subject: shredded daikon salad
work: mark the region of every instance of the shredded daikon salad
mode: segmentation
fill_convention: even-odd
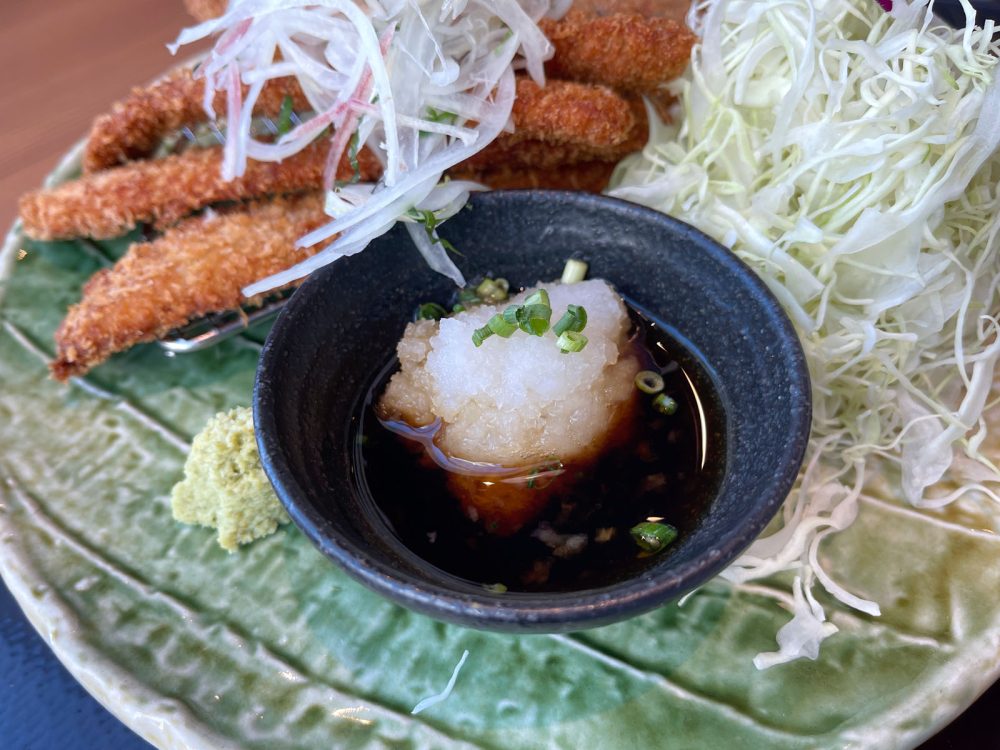
[[[224,16],[183,31],[172,48],[217,35],[215,46],[194,74],[205,79],[205,108],[210,117],[227,123],[222,172],[226,180],[243,174],[248,160],[279,161],[300,151],[319,137],[328,137],[330,146],[326,172],[327,210],[333,220],[298,241],[303,248],[340,236],[311,258],[243,290],[249,296],[287,284],[338,258],[357,253],[399,221],[406,221],[410,236],[431,267],[464,286],[464,279],[437,235],[435,227],[463,207],[477,183],[441,180],[444,172],[488,146],[509,124],[515,93],[514,69],[524,69],[538,84],[544,84],[544,63],[555,51],[536,24],[543,16],[560,17],[569,8],[570,0],[233,0]],[[313,110],[312,116],[273,142],[260,141],[251,134],[254,104],[267,81],[290,76],[297,78]],[[383,162],[384,172],[379,183],[338,185],[334,176],[344,154],[353,159],[365,145]],[[213,112],[213,99],[218,91],[226,93],[226,112]]]
[[[760,668],[802,657],[816,658],[821,641],[837,630],[812,592],[816,581],[841,603],[876,616],[880,606],[844,589],[821,564],[820,542],[854,522],[867,477],[897,470],[906,502],[930,509],[956,500],[997,501],[998,470],[979,450],[986,435],[985,411],[1000,351],[997,317],[1000,306],[1000,153],[1000,87],[992,21],[977,30],[966,2],[967,27],[956,31],[935,20],[925,2],[896,2],[888,15],[876,3],[859,0],[785,0],[775,3],[717,0],[694,7],[689,21],[701,37],[687,75],[674,85],[681,102],[674,125],[655,124],[646,150],[619,165],[612,193],[685,219],[726,245],[759,274],[782,303],[800,333],[813,381],[814,418],[805,467],[782,512],[780,530],[756,541],[723,575],[738,584],[785,571],[793,572],[792,620],[778,632],[778,652],[757,655]],[[940,490],[943,477],[957,490]]]

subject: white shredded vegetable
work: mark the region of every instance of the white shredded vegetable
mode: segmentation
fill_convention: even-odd
[[[806,464],[782,511],[780,529],[756,541],[723,575],[739,584],[788,570],[794,573],[793,619],[778,632],[779,651],[756,658],[760,668],[818,654],[819,643],[836,630],[810,591],[816,582],[845,605],[878,616],[879,605],[845,589],[823,565],[820,542],[855,521],[859,498],[874,470],[898,472],[903,498],[917,507],[936,507],[969,493],[996,501],[997,469],[979,451],[986,429],[982,416],[999,357],[1000,271],[1000,90],[993,22],[976,29],[971,7],[963,1],[969,24],[955,31],[934,18],[926,2],[895,2],[889,15],[869,0],[783,0],[779,3],[713,0],[694,7],[689,21],[700,35],[688,74],[674,86],[681,106],[673,126],[655,122],[646,150],[619,165],[611,193],[682,218],[723,242],[758,273],[783,304],[801,336],[813,383],[814,417]],[[934,486],[944,478],[959,489],[950,492]]]
[[[418,714],[425,710],[446,700],[451,694],[454,688],[461,670],[469,655],[469,650],[464,650],[461,658],[455,667],[451,676],[444,690],[439,693],[423,699],[410,711],[412,715]]]
[[[536,23],[544,16],[558,17],[570,7],[568,0],[233,0],[223,16],[182,31],[172,48],[217,35],[213,50],[194,73],[206,81],[205,106],[209,115],[228,124],[222,171],[227,180],[244,174],[248,160],[280,161],[304,149],[318,137],[329,137],[330,146],[325,179],[333,220],[300,240],[302,248],[337,238],[312,258],[243,290],[250,297],[300,278],[321,266],[364,249],[371,240],[387,231],[402,217],[424,216],[435,226],[464,203],[472,186],[457,187],[441,181],[445,171],[480,151],[508,127],[514,99],[514,69],[523,67],[540,85],[544,83],[544,63],[554,51]],[[251,130],[253,107],[267,81],[290,76],[297,78],[314,111],[312,116],[273,143],[256,139]],[[343,155],[355,153],[365,145],[383,162],[384,172],[378,184],[354,185],[349,196],[339,197],[334,175]],[[462,284],[463,278],[433,231],[411,233],[431,266]],[[211,111],[215,92],[226,92],[226,112]]]

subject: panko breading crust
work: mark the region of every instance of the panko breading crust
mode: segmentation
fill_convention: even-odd
[[[279,164],[249,161],[244,176],[227,181],[221,177],[222,147],[195,149],[154,161],[140,161],[80,178],[52,189],[28,193],[20,199],[19,210],[25,234],[35,239],[52,240],[84,236],[101,239],[120,236],[142,221],[165,227],[210,204],[321,189],[327,152],[324,143],[316,143]],[[358,154],[362,180],[377,179],[382,166],[366,148]],[[345,154],[339,170],[343,176],[351,175],[351,170]]]
[[[207,115],[203,107],[204,81],[193,77],[191,68],[179,68],[149,86],[137,87],[125,98],[115,103],[110,111],[96,118],[89,134],[83,157],[84,172],[95,172],[152,155],[165,134],[207,120]],[[255,113],[272,117],[277,116],[286,96],[291,97],[294,108],[300,111],[308,109],[309,103],[296,80],[290,77],[274,80],[263,88],[254,108]],[[217,92],[212,106],[217,114],[224,114],[226,109],[225,93]],[[244,86],[244,96],[249,87]]]
[[[133,244],[114,267],[97,272],[85,285],[81,302],[71,307],[56,333],[57,355],[50,368],[54,377],[60,380],[81,374],[116,352],[142,342],[152,341],[193,319],[220,310],[236,309],[247,302],[241,291],[246,285],[282,270],[313,254],[319,248],[297,249],[296,240],[330,220],[323,210],[323,194],[315,192],[303,195],[259,202],[218,214],[188,219],[153,241]]]
[[[687,66],[696,37],[688,28],[672,19],[660,18],[648,19],[636,14],[617,14],[599,17],[572,11],[561,21],[542,20],[539,26],[556,48],[556,53],[546,65],[546,72],[555,77],[579,81],[605,84],[624,91],[637,92],[651,91],[680,75]]]

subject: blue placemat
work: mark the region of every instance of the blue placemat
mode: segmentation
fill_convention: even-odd
[[[108,712],[75,681],[28,622],[4,584],[0,583],[0,749],[12,750],[151,750],[152,746],[140,738]]]
[[[151,750],[151,746],[122,724],[83,689],[60,663],[25,617],[4,584],[0,582],[0,750]],[[1000,682],[959,719],[923,746],[920,750],[959,750],[1000,747],[1000,726],[995,719],[1000,707]]]

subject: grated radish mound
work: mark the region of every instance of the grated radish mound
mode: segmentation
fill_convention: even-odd
[[[633,380],[639,368],[636,358],[625,353],[630,325],[628,314],[618,294],[603,280],[591,280],[571,285],[539,284],[549,292],[554,323],[570,303],[584,306],[589,317],[585,333],[590,341],[580,353],[563,354],[556,345],[556,336],[550,331],[540,338],[519,331],[507,339],[494,335],[476,349],[471,334],[509,304],[521,303],[535,289],[530,289],[498,306],[480,306],[438,322],[420,321],[409,324],[397,349],[401,367],[387,388],[379,407],[381,415],[417,426],[429,425],[439,418],[443,422],[435,442],[450,457],[503,466],[520,466],[556,457],[565,462],[588,457],[602,446],[635,394]]]

